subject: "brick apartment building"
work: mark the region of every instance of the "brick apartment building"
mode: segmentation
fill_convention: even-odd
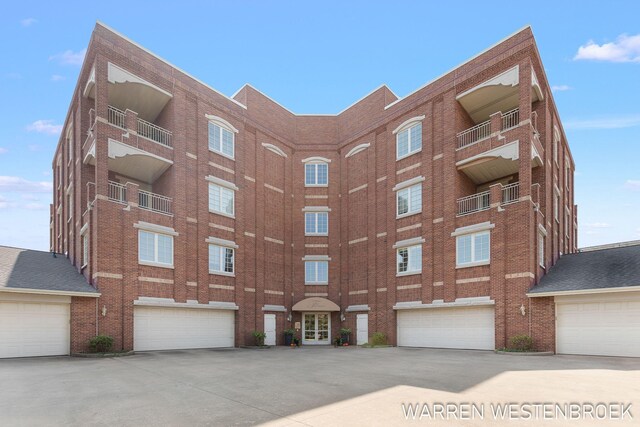
[[[574,201],[574,164],[531,30],[527,27],[401,99],[384,84],[336,115],[297,115],[247,84],[229,98],[100,23],[94,29],[54,159],[54,200],[51,210],[51,250],[63,254],[99,293],[99,297],[71,296],[71,351],[81,351],[96,332],[114,336],[117,348],[141,350],[251,345],[253,330],[266,330],[268,342],[282,344],[284,329],[299,326],[303,344],[329,344],[342,327],[352,328],[352,343],[364,343],[373,332],[384,332],[392,345],[484,349],[503,348],[511,335],[530,333],[539,349],[555,350],[554,296],[528,298],[527,293],[563,254],[575,252],[577,211]]]

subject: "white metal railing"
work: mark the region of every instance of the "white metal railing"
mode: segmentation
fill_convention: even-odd
[[[519,126],[519,108],[516,108],[502,114],[502,126],[501,128],[503,131],[509,129]]]
[[[126,190],[126,186],[117,182],[109,181],[108,186],[108,199],[114,201],[121,203],[126,204],[127,200]]]
[[[469,214],[475,212],[486,210],[490,208],[490,191],[485,191],[483,192],[464,197],[457,200],[458,207],[457,214],[459,216]]]
[[[108,122],[123,129],[126,129],[125,112],[116,108],[112,106],[108,106]]]
[[[491,134],[491,121],[487,120],[468,129],[457,134],[457,148],[460,149],[467,146],[477,142],[490,136]]]
[[[171,147],[171,132],[152,123],[146,121],[142,119],[138,119],[137,127],[137,131],[139,135],[154,141],[167,147]]]
[[[142,190],[139,190],[139,203],[139,208],[149,210],[156,212],[167,214],[171,214],[172,213],[171,209],[172,199],[168,197],[153,193]]]
[[[502,191],[502,199],[501,204],[504,205],[517,202],[519,199],[519,189],[520,185],[518,181],[514,183],[503,186]]]

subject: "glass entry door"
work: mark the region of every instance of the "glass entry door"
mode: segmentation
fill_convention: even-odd
[[[304,329],[303,340],[303,344],[330,344],[330,320],[329,313],[305,313],[303,316]]]

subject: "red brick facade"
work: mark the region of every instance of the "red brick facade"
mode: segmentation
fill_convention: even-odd
[[[383,332],[396,343],[396,304],[400,302],[454,302],[457,298],[490,297],[495,303],[496,347],[503,347],[510,336],[520,333],[532,334],[539,349],[554,349],[553,299],[527,299],[526,292],[544,273],[537,260],[538,234],[545,229],[545,266],[552,266],[562,253],[573,252],[577,246],[575,228],[577,213],[573,200],[573,162],[530,28],[525,29],[401,100],[384,85],[336,116],[297,116],[248,85],[229,99],[98,23],[92,36],[54,161],[54,203],[51,210],[51,249],[68,255],[70,260],[102,294],[97,303],[75,297],[72,306],[72,349],[81,350],[95,330],[114,336],[117,349],[133,349],[133,301],[140,297],[172,298],[176,302],[231,302],[236,304],[236,346],[252,342],[251,331],[263,329],[264,305],[283,306],[287,311],[275,313],[280,344],[283,330],[302,320],[296,311],[288,321],[293,304],[309,296],[322,296],[338,304],[342,310],[331,315],[332,336],[342,327],[355,328],[356,312],[344,311],[350,306],[369,305],[369,333]],[[457,151],[457,134],[475,124],[455,97],[517,65],[519,70],[519,125]],[[126,111],[126,131],[109,123],[110,62],[173,96],[153,123],[171,132],[172,149],[137,135],[136,113]],[[121,179],[109,166],[109,138],[171,161],[171,166],[151,184],[151,191],[171,198],[171,216],[139,208],[138,185],[128,182],[125,204],[109,200],[109,181]],[[502,205],[502,184],[489,181],[491,208],[459,217],[457,200],[482,190],[456,164],[517,140],[519,194],[515,203]],[[141,221],[174,229],[173,269],[138,264],[138,230],[132,225]],[[489,221],[492,225],[490,264],[456,269],[456,229]],[[219,178],[237,185],[234,219],[209,212],[207,175]],[[219,116],[236,129],[234,160],[208,150],[207,115]],[[235,277],[209,274],[208,237],[235,241]],[[422,236],[422,274],[396,278],[396,242]],[[395,184],[422,176],[422,212],[397,219]],[[422,115],[422,150],[396,161],[396,128],[407,120]],[[303,256],[329,255],[329,285],[305,285]],[[328,236],[305,236],[304,206],[330,207]],[[328,158],[328,187],[305,187],[304,160],[310,157]],[[88,266],[82,268],[82,227],[89,236],[90,250]],[[541,87],[543,98],[532,103],[532,69]],[[553,192],[560,194],[559,221],[554,220]],[[558,156],[554,159],[554,126],[559,131]],[[95,77],[92,96],[85,92],[92,73]],[[541,164],[535,166],[530,155],[534,146]],[[493,115],[491,129],[499,125],[500,117]],[[358,145],[363,150],[346,157]]]

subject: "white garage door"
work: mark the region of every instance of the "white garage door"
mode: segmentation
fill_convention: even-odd
[[[640,292],[623,292],[621,293],[587,295],[571,297],[556,297],[557,354],[572,354],[640,357]]]
[[[67,355],[70,350],[70,331],[69,327],[70,315],[70,298],[61,298],[61,303],[51,302],[40,302],[38,296],[25,296],[21,301],[4,299],[0,300],[0,358],[40,356]]]
[[[153,350],[187,349],[223,347],[234,347],[234,324],[235,312],[230,310],[219,310],[188,308],[142,307],[134,307],[134,350],[138,351]]]
[[[494,306],[482,306],[480,307],[421,309],[409,310],[399,310],[397,314],[398,346],[491,350],[495,348]]]

